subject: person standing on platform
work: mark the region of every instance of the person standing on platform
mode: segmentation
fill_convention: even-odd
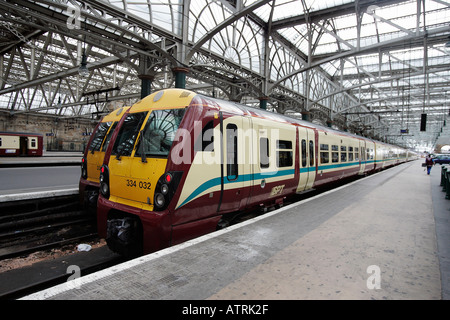
[[[431,169],[434,164],[433,160],[432,159],[430,154],[428,154],[425,160],[425,162],[427,169],[427,174],[430,175],[430,173]]]

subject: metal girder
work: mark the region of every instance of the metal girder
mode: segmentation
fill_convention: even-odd
[[[40,30],[51,31],[70,37],[77,39],[81,39],[85,42],[94,45],[103,44],[102,49],[110,52],[113,54],[131,48],[135,51],[142,54],[147,55],[153,51],[157,52],[160,58],[164,58],[176,64],[177,60],[172,56],[151,41],[125,28],[119,26],[88,12],[82,10],[83,16],[95,23],[100,23],[102,28],[90,23],[85,23],[79,28],[70,29],[67,25],[69,18],[69,6],[51,1],[43,0],[38,1],[58,8],[62,12],[58,12],[26,0],[14,0],[14,3],[5,2],[4,6],[8,9],[9,13],[14,13],[18,16],[14,20],[9,17],[4,17],[6,20],[18,22],[17,18],[21,18],[20,23]],[[121,47],[121,50],[117,50],[116,47]],[[28,19],[31,17],[35,19]]]
[[[69,76],[78,74],[79,70],[79,66],[66,70],[45,76],[35,79],[23,82],[19,84],[11,86],[5,89],[0,90],[0,95],[12,92],[26,88],[35,87],[40,85],[46,83]],[[120,57],[109,57],[99,61],[88,63],[87,66],[90,69],[95,69],[104,67],[120,61]]]
[[[350,14],[355,12],[355,5],[359,7],[361,10],[366,9],[371,6],[377,6],[379,7],[386,6],[406,1],[408,0],[361,0],[357,1],[343,4],[342,5],[332,6],[328,8],[295,16],[291,16],[287,18],[276,20],[278,21],[272,21],[272,29],[274,30],[286,28],[304,24],[309,23],[315,23],[319,21],[330,19],[332,18]]]
[[[83,92],[118,86],[124,88],[117,97],[130,97],[138,94],[141,74],[152,74],[154,78],[153,87],[157,89],[173,84],[172,68],[179,66],[191,68],[188,77],[192,86],[209,93],[221,91],[221,96],[230,99],[257,102],[255,98],[266,97],[275,111],[297,113],[306,109],[316,117],[326,118],[347,127],[370,128],[371,134],[393,136],[399,121],[386,114],[372,115],[372,111],[394,110],[401,104],[397,96],[410,94],[409,103],[416,116],[409,121],[417,121],[417,105],[424,100],[431,118],[440,113],[440,102],[446,100],[446,91],[441,89],[448,79],[449,62],[427,60],[426,52],[422,58],[427,62],[423,67],[414,62],[408,62],[392,51],[408,48],[435,48],[442,51],[442,43],[447,42],[450,29],[447,24],[438,22],[430,27],[425,21],[425,0],[415,0],[416,11],[408,16],[417,19],[417,27],[404,26],[400,18],[388,19],[372,9],[412,2],[414,0],[359,0],[341,5],[324,5],[307,0],[278,1],[260,0],[245,6],[242,0],[231,3],[226,0],[210,2],[206,0],[158,3],[159,7],[176,11],[183,30],[175,32],[175,26],[166,30],[153,21],[151,14],[156,11],[152,1],[142,2],[141,11],[149,10],[150,20],[131,10],[141,5],[140,1],[109,2],[98,0],[2,0],[0,30],[0,99],[6,96],[9,110],[16,112],[28,112],[54,109],[56,101],[63,96],[62,105],[68,108],[76,115],[83,116]],[[239,59],[232,60],[224,58],[224,51],[236,33],[245,47],[233,47]],[[87,50],[89,72],[87,79],[77,76],[82,49]],[[362,33],[364,18],[372,18],[378,33],[366,39]],[[345,37],[345,27],[339,24],[345,16],[352,17],[356,38]],[[294,4],[302,14],[292,17],[280,16],[278,9]],[[78,7],[80,13],[78,29],[67,28],[73,6]],[[391,40],[381,40],[377,27],[383,24],[393,29]],[[240,65],[241,54],[252,48],[251,44],[257,47],[254,52],[248,52],[251,65]],[[195,34],[190,18],[202,24],[204,34]],[[298,42],[284,31],[289,28],[297,28]],[[378,56],[378,63],[366,64],[362,57]],[[382,69],[383,57],[396,66]],[[204,12],[209,12],[213,24],[208,26]],[[327,42],[334,44],[337,50],[325,50]],[[448,7],[448,1],[434,0],[432,2]],[[424,75],[426,80],[419,84],[413,79]],[[200,2],[204,8],[193,14]],[[153,63],[142,63],[150,58]],[[70,84],[76,78],[77,86]],[[41,100],[37,108],[33,103]],[[363,46],[365,40],[372,44]],[[443,91],[434,93],[436,87]]]
[[[212,38],[219,32],[236,21],[260,7],[264,5],[273,0],[259,0],[248,6],[243,8],[243,9],[238,11],[229,18],[225,20],[221,23],[211,30],[209,30],[207,34],[197,41],[193,47],[189,49],[189,53],[186,56],[184,63],[187,65],[192,57],[201,47],[205,43]]]
[[[368,54],[382,50],[388,50],[388,48],[404,48],[412,43],[416,43],[419,41],[423,42],[424,36],[436,43],[441,43],[445,41],[450,33],[450,26],[445,27],[438,28],[425,32],[419,32],[419,34],[405,36],[400,38],[379,43],[358,49],[350,50],[332,55],[317,61],[312,62],[311,64],[306,66],[287,75],[273,83],[270,88],[272,88],[289,78],[297,74],[310,70],[323,64],[332,61],[365,54]],[[429,38],[435,34],[435,38]]]

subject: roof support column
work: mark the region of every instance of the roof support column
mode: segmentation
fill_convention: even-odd
[[[138,76],[140,80],[141,78],[141,99],[147,96],[151,93],[151,84],[154,79],[155,74],[153,61],[147,57],[143,56],[144,55],[139,55],[139,74]]]
[[[260,101],[260,108],[266,110],[267,110],[267,102],[269,98],[270,97],[265,96],[264,97],[260,97],[258,98]]]
[[[180,67],[176,67],[172,69],[172,70],[175,76],[175,88],[185,88],[186,86],[186,76],[189,71],[189,69],[188,68]]]
[[[141,79],[141,99],[151,94],[151,85],[154,78],[154,76],[150,75],[139,75],[139,79]]]
[[[310,121],[310,112],[308,111],[303,111],[301,112],[302,116],[302,120],[309,121]]]

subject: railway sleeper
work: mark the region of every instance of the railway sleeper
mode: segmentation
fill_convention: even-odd
[[[51,215],[69,211],[73,212],[74,211],[80,211],[78,203],[71,203],[65,204],[43,209],[30,211],[28,212],[18,213],[0,216],[0,225],[7,222],[15,221],[20,220],[24,220],[30,218],[42,216],[49,216]]]
[[[33,212],[41,212],[47,210],[53,211],[57,208],[66,208],[68,211],[68,208],[79,208],[79,204],[78,195],[72,195],[68,196],[64,196],[53,198],[48,198],[34,199],[13,201],[3,202],[0,203],[0,217],[5,216],[9,216],[21,214],[25,214]]]
[[[63,212],[31,218],[14,221],[5,222],[0,224],[0,231],[5,232],[21,228],[24,228],[31,225],[37,226],[40,225],[45,225],[49,224],[53,222],[60,221],[68,219],[72,219],[87,216],[87,212],[78,210],[79,211]]]
[[[88,227],[92,225],[96,228],[96,223],[93,219],[80,217],[79,219],[75,220],[66,221],[54,222],[50,224],[45,224],[37,226],[35,225],[25,228],[9,230],[4,231],[0,233],[0,248],[2,245],[2,243],[7,243],[17,238],[28,237],[32,234],[43,233],[41,234],[55,233],[59,233],[58,229],[60,229],[74,226],[75,225],[80,225]]]

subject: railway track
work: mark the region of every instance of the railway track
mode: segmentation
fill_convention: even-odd
[[[77,195],[47,199],[19,201],[21,203],[0,203],[0,260],[7,258],[15,257],[33,252],[62,246],[66,244],[97,237],[95,214],[79,207]],[[51,268],[60,269],[50,274],[43,274],[35,280],[23,279],[23,283],[13,284],[8,288],[0,291],[0,299],[16,299],[67,281],[70,274],[66,273],[67,263],[63,269],[56,261]],[[84,265],[80,266],[80,272],[83,276],[103,269],[125,261],[123,257],[113,253],[105,247],[103,251],[92,252]],[[237,224],[275,209],[275,207],[262,211],[257,210],[242,215],[238,214],[233,216],[229,225]],[[290,199],[285,205],[310,197],[331,188],[319,190]],[[19,277],[25,276],[25,272],[36,274],[36,270],[24,271]]]
[[[88,253],[84,252],[79,254],[84,254],[83,257],[76,257],[76,254],[64,257],[58,260],[52,260],[40,265],[36,267],[27,267],[9,272],[6,274],[0,274],[0,281],[2,281],[2,286],[0,286],[0,300],[7,300],[18,299],[33,293],[50,288],[57,285],[71,280],[76,274],[67,266],[76,267],[79,276],[85,276],[125,261],[123,257],[113,253],[106,247],[100,247]]]
[[[36,252],[59,248],[69,244],[75,244],[98,239],[95,213],[84,209],[79,205],[78,194],[45,198],[5,202],[0,202],[0,262],[5,259],[21,257]],[[83,257],[70,258],[75,255],[64,256],[59,259],[53,260],[31,267],[26,267],[8,271],[4,274],[0,274],[0,299],[16,299],[35,292],[48,288],[67,281],[70,275],[67,271],[67,267],[71,260],[75,258],[71,263],[80,267],[79,271],[82,276],[108,267],[124,261],[122,257],[113,253],[106,247],[101,247],[84,254]]]
[[[97,236],[95,214],[81,208],[78,202],[78,195],[69,195],[59,197],[14,201],[0,203],[0,260],[19,256],[41,250],[54,248],[59,246],[78,241],[92,239]]]

